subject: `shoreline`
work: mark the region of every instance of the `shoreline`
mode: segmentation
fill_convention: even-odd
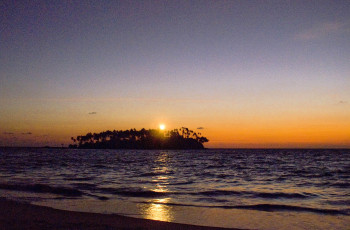
[[[228,228],[212,227],[183,224],[167,222],[123,216],[116,214],[106,214],[70,211],[55,209],[50,207],[35,205],[28,203],[10,200],[0,197],[0,229],[82,229],[166,229],[170,230],[175,229],[207,230],[232,229],[240,230],[236,228]]]

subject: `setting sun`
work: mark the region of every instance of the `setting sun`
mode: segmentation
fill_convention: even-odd
[[[350,5],[350,0],[291,1],[202,0],[182,1],[102,1],[26,1],[0,0],[0,143],[0,229],[35,229],[75,228],[79,222],[83,228],[133,229],[145,227],[152,229],[288,229],[327,229],[350,230],[350,76]]]

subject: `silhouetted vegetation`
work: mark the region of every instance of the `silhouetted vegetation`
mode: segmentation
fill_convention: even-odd
[[[111,131],[109,130],[99,133],[88,133],[84,136],[77,136],[76,138],[72,137],[71,140],[75,143],[68,146],[71,148],[80,148],[103,149],[204,149],[203,143],[208,142],[208,139],[200,134],[188,129],[188,128],[183,127],[180,129],[176,129],[169,131],[165,131],[157,129],[148,129],[150,130],[143,129],[139,130],[133,129],[122,131],[124,130],[115,130]]]

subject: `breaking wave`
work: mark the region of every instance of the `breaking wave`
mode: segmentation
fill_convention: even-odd
[[[64,187],[55,187],[43,184],[30,184],[26,185],[14,184],[0,184],[0,189],[16,191],[32,192],[37,193],[47,193],[72,197],[78,197],[84,195],[82,194],[84,193],[77,189],[75,189]]]

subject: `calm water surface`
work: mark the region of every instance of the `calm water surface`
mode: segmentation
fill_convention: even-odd
[[[169,150],[86,150],[9,148],[0,150],[0,196],[71,210],[90,211],[106,213],[116,213],[145,218],[176,222],[227,227],[270,229],[310,229],[349,229],[350,222],[350,150],[183,150],[179,151]]]

